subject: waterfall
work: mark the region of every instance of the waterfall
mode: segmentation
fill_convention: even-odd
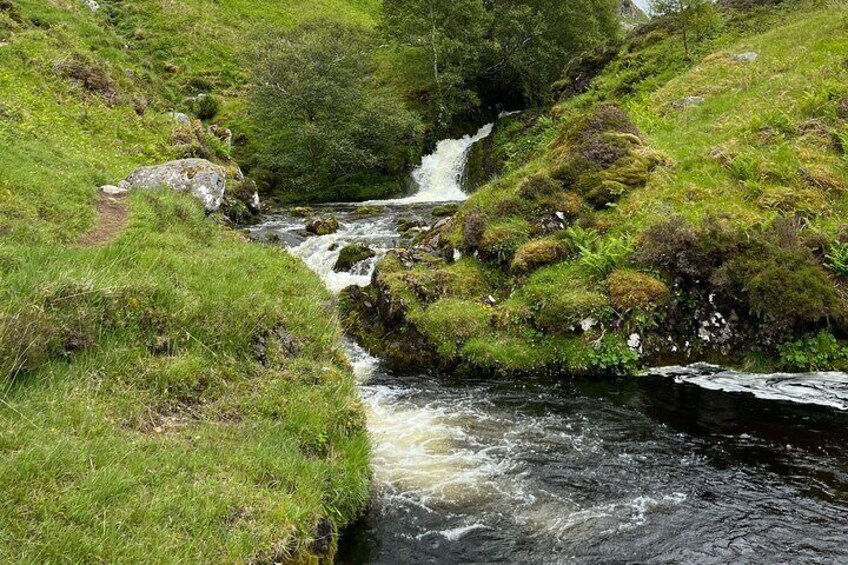
[[[417,193],[405,198],[369,202],[375,204],[402,204],[459,201],[464,200],[468,197],[462,190],[461,182],[470,150],[473,145],[491,134],[494,124],[490,123],[480,128],[473,136],[467,135],[458,139],[446,139],[439,142],[434,152],[424,157],[420,166],[412,172],[412,178],[419,189]]]

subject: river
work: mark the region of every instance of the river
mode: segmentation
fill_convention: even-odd
[[[393,375],[353,342],[347,346],[368,412],[369,429],[374,443],[374,493],[369,515],[342,535],[339,564],[564,563],[848,563],[848,375],[828,373],[813,375],[745,375],[709,366],[662,368],[640,378],[485,380],[456,379],[451,375]],[[469,147],[492,131],[488,125],[474,136],[442,142],[413,175],[421,190],[409,198],[369,203],[374,208],[367,216],[348,204],[322,206],[318,213],[333,213],[342,223],[337,234],[310,238],[303,230],[304,220],[285,213],[269,216],[251,231],[253,239],[279,242],[309,265],[334,293],[351,284],[366,285],[377,261],[389,250],[405,243],[397,224],[415,221],[429,226],[435,203],[464,199],[459,183]],[[351,274],[332,271],[341,247],[353,241],[370,245],[378,256],[357,265]]]

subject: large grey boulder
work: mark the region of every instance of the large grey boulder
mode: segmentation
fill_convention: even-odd
[[[184,159],[166,163],[162,165],[139,168],[125,180],[120,182],[117,189],[122,191],[159,189],[166,187],[180,193],[190,193],[203,203],[207,212],[212,212],[219,208],[223,200],[226,189],[226,170],[221,166],[203,159]],[[108,190],[115,190],[115,187],[103,187],[104,191]]]

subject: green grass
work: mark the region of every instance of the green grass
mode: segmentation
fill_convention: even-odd
[[[679,341],[676,351],[699,341],[698,334],[681,336],[673,332],[693,329],[664,326],[667,317],[686,311],[695,319],[700,298],[676,291],[672,302],[652,301],[649,309],[609,306],[611,273],[622,272],[663,289],[652,266],[640,261],[647,230],[671,218],[707,226],[720,220],[726,234],[738,234],[741,242],[769,232],[776,218],[792,218],[803,244],[795,244],[793,261],[805,265],[806,273],[843,297],[847,286],[832,253],[844,240],[844,218],[848,210],[848,160],[845,149],[848,97],[848,9],[844,2],[790,0],[774,8],[721,12],[720,25],[692,45],[692,60],[686,60],[680,38],[660,23],[624,41],[616,57],[593,81],[586,92],[562,100],[548,116],[513,136],[508,123],[490,150],[502,163],[502,175],[472,194],[442,237],[452,247],[481,256],[480,272],[507,265],[515,249],[557,249],[570,250],[506,274],[486,290],[499,299],[492,312],[494,326],[470,338],[456,356],[459,363],[508,373],[548,367],[574,373],[635,371],[639,354],[624,345],[631,332],[640,333],[647,351],[668,351],[671,338]],[[763,271],[735,292],[751,306],[750,332],[765,331],[748,352],[777,361],[780,352],[768,345],[813,330],[845,334],[846,301],[817,326],[803,321],[780,336],[769,336],[760,301],[770,292],[787,298],[804,292],[789,279]],[[409,303],[410,282],[421,267],[392,271],[389,291]],[[427,300],[464,295],[462,284],[449,282]],[[565,225],[574,228],[553,232],[544,223],[553,210],[560,210]],[[586,125],[604,114],[613,128],[599,135]],[[406,318],[425,329],[435,323],[424,310]],[[759,54],[754,62],[739,61],[734,55],[752,51]],[[611,102],[624,111],[625,119],[602,109]],[[701,288],[722,284],[720,272],[714,280],[700,280]],[[571,330],[582,319],[596,322],[587,329]],[[780,304],[769,304],[769,316],[781,316]],[[702,241],[706,249],[725,244],[719,239]],[[717,356],[727,363],[739,362],[740,356]],[[688,96],[703,99],[701,104],[683,104]],[[615,162],[594,170],[606,158]],[[429,273],[444,267],[427,265]]]
[[[369,443],[351,372],[339,348],[340,333],[326,293],[302,264],[279,249],[250,244],[212,223],[192,199],[165,194],[135,195],[129,229],[107,247],[88,249],[3,245],[0,250],[4,276],[0,294],[0,344],[4,391],[0,401],[0,560],[7,562],[239,562],[291,557],[309,561],[309,544],[320,519],[330,517],[338,529],[357,516],[367,501]],[[282,327],[298,347],[297,355],[287,355],[285,344],[273,336]],[[257,358],[257,337],[265,338],[267,353]]]
[[[368,496],[369,444],[351,370],[340,350],[340,330],[330,297],[305,266],[278,249],[251,244],[206,216],[195,201],[164,193],[135,195],[129,200],[130,220],[127,230],[105,247],[82,249],[72,244],[95,225],[98,186],[119,181],[137,167],[178,157],[169,113],[200,88],[209,89],[225,103],[221,120],[232,119],[246,96],[246,57],[258,33],[314,17],[335,17],[370,25],[376,2],[153,1],[105,2],[96,14],[75,0],[13,0],[13,11],[0,13],[0,84],[0,346],[0,562],[318,562],[310,544],[321,519],[330,518],[336,532],[362,512]]]

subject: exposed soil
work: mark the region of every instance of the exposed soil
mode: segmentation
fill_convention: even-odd
[[[128,207],[125,195],[110,195],[101,193],[97,204],[98,218],[97,225],[90,231],[81,237],[75,246],[83,248],[101,246],[108,244],[118,236],[126,226],[128,218]]]

